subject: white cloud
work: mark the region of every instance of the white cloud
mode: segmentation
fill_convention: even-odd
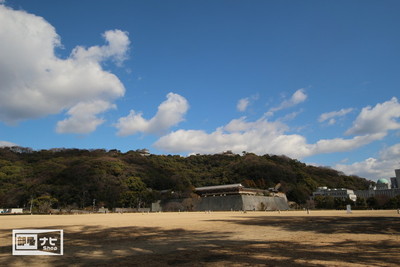
[[[336,120],[333,118],[331,118],[330,120],[329,118],[328,125],[332,125],[336,124]]]
[[[290,128],[281,118],[275,121],[268,121],[267,117],[264,116],[255,121],[247,121],[246,117],[242,117],[231,121],[226,125],[218,128],[214,131],[210,133],[200,130],[178,130],[160,138],[154,145],[158,149],[174,153],[217,153],[222,151],[231,150],[236,153],[240,153],[243,151],[249,151],[258,154],[283,154],[295,158],[302,158],[319,154],[350,151],[382,139],[386,136],[389,129],[396,129],[393,125],[389,127],[381,125],[382,131],[362,131],[360,135],[357,135],[351,138],[341,138],[323,139],[319,140],[314,143],[308,143],[304,136],[297,134],[289,134]],[[375,115],[370,117],[368,112],[377,113],[381,116],[381,120],[387,122],[397,115],[397,99],[393,98],[392,100],[381,104],[377,104],[374,109],[364,108],[356,121],[362,118],[367,119],[371,117],[375,120],[379,120],[379,116]],[[352,109],[343,109],[324,115],[322,119],[327,120],[347,114]],[[300,97],[292,97],[295,99],[305,99]]]
[[[21,11],[13,10],[5,6],[0,5],[0,51],[0,121],[12,124],[22,120],[37,118],[52,114],[57,114],[69,109],[68,114],[72,115],[78,104],[83,111],[82,105],[93,105],[93,102],[107,102],[110,107],[117,98],[124,96],[125,87],[115,75],[102,69],[101,63],[108,59],[120,65],[126,58],[130,43],[127,34],[119,30],[108,31],[103,34],[107,45],[84,48],[78,45],[67,59],[61,59],[55,55],[54,50],[61,45],[60,38],[53,27],[41,17]],[[87,132],[89,128],[93,131],[103,121],[95,116],[99,113],[92,113],[95,122],[90,128],[86,125],[76,125],[86,120],[70,119],[69,126],[75,120],[75,127],[70,127],[71,131],[66,131],[65,125],[66,121],[59,122],[58,132],[73,132],[73,129],[81,129],[77,132]],[[101,113],[108,109],[96,109]]]
[[[103,34],[103,38],[107,41],[107,45],[103,46],[94,46],[87,48],[87,49],[81,46],[76,47],[72,52],[71,57],[79,61],[86,62],[100,62],[105,60],[110,59],[114,60],[120,66],[127,58],[127,49],[129,46],[130,42],[128,37],[128,33],[118,30],[113,31],[107,31]]]
[[[289,121],[294,119],[305,110],[301,109],[300,110],[287,114],[279,120],[284,121]]]
[[[368,144],[374,141],[382,139],[384,136],[384,134],[378,133],[376,134],[368,135],[356,136],[350,139],[337,138],[331,139],[323,139],[316,142],[315,144],[311,145],[312,155],[326,153],[338,152],[342,152],[349,151],[354,149]]]
[[[396,122],[392,122],[394,117],[399,116],[397,99],[395,97],[390,101],[378,104],[372,109],[368,107],[363,109],[355,122],[355,125],[368,125],[368,121],[383,120],[386,124],[380,126],[380,131],[360,131],[360,134],[348,139],[343,138],[323,139],[311,144],[307,142],[306,137],[296,134],[288,134],[289,128],[281,119],[274,122],[268,121],[265,115],[257,121],[250,122],[244,117],[233,120],[226,125],[217,129],[211,133],[199,130],[178,130],[160,138],[154,145],[159,149],[176,153],[216,153],[227,150],[231,150],[236,153],[240,153],[244,150],[253,152],[259,154],[283,154],[295,158],[302,158],[318,154],[350,151],[368,144],[375,141],[383,139],[386,135],[388,130],[393,129],[397,129]],[[343,116],[354,110],[349,108],[320,115],[320,121],[330,120],[336,117]],[[283,103],[299,103],[306,98],[300,90],[299,93],[293,95],[290,101],[286,101]],[[279,107],[290,106],[286,104]]]
[[[249,98],[243,98],[239,100],[237,104],[237,110],[241,112],[244,112],[247,108],[250,103]]]
[[[0,147],[7,147],[18,146],[17,144],[6,141],[0,141]]]
[[[335,124],[336,122],[335,118],[340,117],[342,117],[349,113],[353,111],[353,108],[348,108],[346,109],[342,109],[338,111],[334,111],[321,114],[318,120],[321,123],[327,120],[328,120],[328,124],[331,125]]]
[[[361,113],[358,116],[353,124],[352,128],[351,128],[345,133],[349,135],[366,134],[372,134],[379,133],[386,134],[390,130],[400,129],[400,123],[396,120],[400,118],[400,104],[395,96],[389,101],[383,103],[379,103],[373,108],[369,106],[362,109]]]
[[[289,100],[284,100],[281,104],[276,107],[271,108],[265,115],[267,116],[271,116],[275,113],[274,112],[292,107],[297,105],[303,102],[307,99],[307,96],[304,88],[300,88],[302,89],[299,89],[293,94]]]
[[[199,130],[178,130],[160,138],[154,145],[156,148],[174,153],[216,153],[227,150],[231,150],[236,153],[240,153],[243,151],[250,151],[257,154],[283,154],[295,158],[301,158],[317,154],[347,151],[357,148],[383,137],[379,134],[373,135],[357,136],[350,139],[344,139],[340,138],[321,140],[313,144],[308,144],[305,137],[297,134],[287,134],[289,127],[285,124],[279,121],[271,122],[263,118],[253,122],[248,122],[245,117],[237,119],[233,120],[226,125],[217,129],[211,133]]]
[[[376,158],[371,157],[366,159],[363,161],[353,163],[348,165],[344,164],[338,164],[333,168],[340,170],[349,175],[353,174],[357,174],[359,176],[374,180],[381,178],[386,178],[395,177],[394,170],[400,168],[400,143],[384,149],[380,152],[378,157]]]
[[[92,132],[100,125],[104,122],[104,120],[96,117],[97,114],[104,112],[112,108],[115,108],[116,106],[111,104],[108,102],[100,100],[95,101],[85,102],[79,103],[73,107],[67,112],[71,116],[64,120],[57,123],[56,131],[59,133],[73,133],[86,134]]]
[[[257,100],[258,100],[259,96],[258,94],[255,94],[249,97],[243,98],[239,100],[236,107],[238,111],[243,112],[247,110],[251,103]]]
[[[158,134],[163,133],[171,127],[176,125],[180,122],[184,120],[184,116],[189,108],[189,105],[186,99],[178,94],[170,93],[167,96],[167,100],[160,104],[157,114],[149,120],[144,119],[141,113],[138,113],[133,110],[131,110],[129,115],[125,117],[119,119],[115,126],[118,130],[118,135],[123,136],[130,135],[141,132],[146,133]]]

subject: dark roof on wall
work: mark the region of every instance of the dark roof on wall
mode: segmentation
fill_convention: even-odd
[[[243,188],[243,185],[239,183],[240,184],[233,184],[223,185],[211,186],[199,187],[195,188],[195,191],[202,191],[215,190],[230,189],[234,189]]]

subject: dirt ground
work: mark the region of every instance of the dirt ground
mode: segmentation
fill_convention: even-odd
[[[311,211],[309,215],[304,211],[260,212],[204,212],[113,214],[69,215],[40,215],[0,216],[0,266],[115,266],[119,265],[138,266],[287,266],[400,266],[400,215],[394,210],[387,211],[353,211],[352,215],[343,211]],[[64,256],[12,256],[12,229],[64,229]]]

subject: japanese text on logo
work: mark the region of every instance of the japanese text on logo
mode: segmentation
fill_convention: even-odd
[[[17,230],[13,230],[13,255],[63,255],[63,230],[43,229],[21,229]]]

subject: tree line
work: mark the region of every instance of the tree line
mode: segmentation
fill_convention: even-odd
[[[276,184],[281,183],[280,190],[287,194],[288,199],[302,205],[306,203],[314,190],[321,185],[332,188],[367,189],[372,182],[356,176],[348,176],[331,168],[310,166],[289,157],[268,154],[260,156],[245,151],[241,155],[230,153],[207,155],[193,155],[186,157],[175,155],[157,155],[149,154],[146,149],[132,150],[124,153],[117,150],[96,149],[92,150],[76,149],[56,149],[36,151],[28,148],[13,147],[11,148],[0,148],[0,208],[22,207],[35,209],[40,212],[47,208],[91,208],[95,199],[95,205],[109,208],[120,207],[148,207],[151,202],[161,197],[160,193],[168,190],[169,194],[161,194],[165,197],[179,198],[192,196],[195,187],[236,183],[242,183],[244,186],[263,189],[273,188]]]

